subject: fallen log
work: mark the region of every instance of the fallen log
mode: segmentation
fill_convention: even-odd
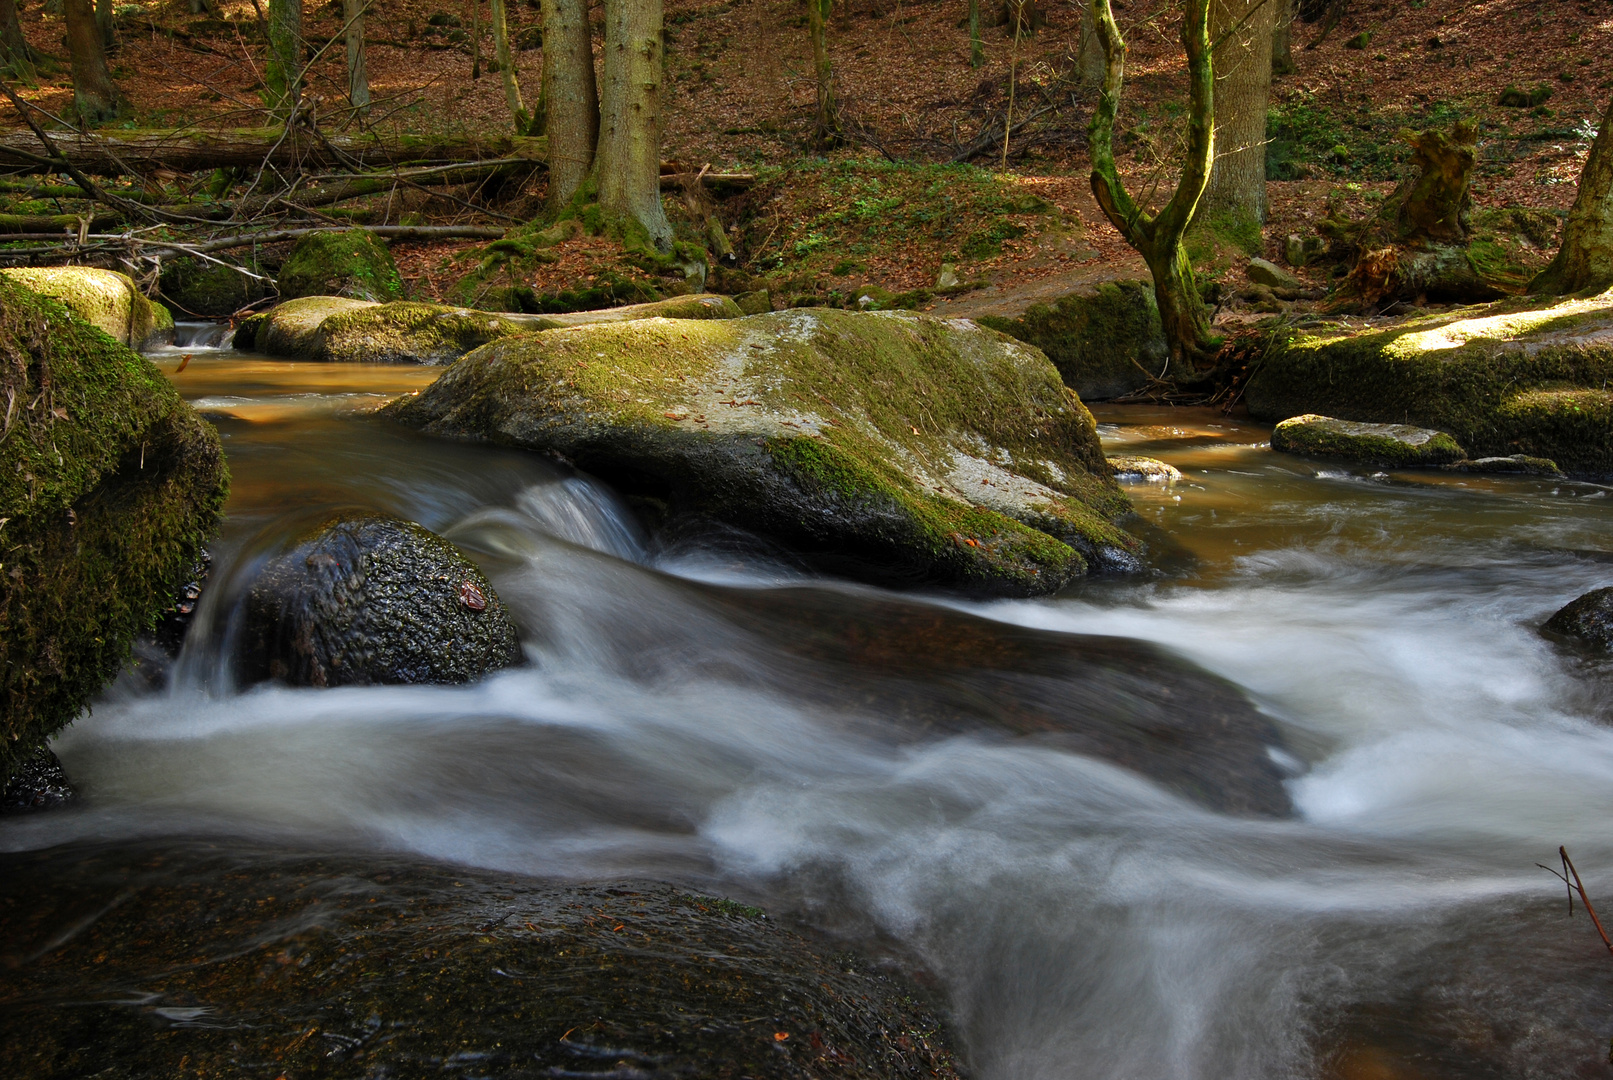
[[[77,257],[117,250],[138,249],[139,253],[168,253],[188,255],[204,255],[220,251],[292,241],[314,233],[342,231],[346,226],[321,226],[241,234],[210,240],[178,241],[120,234],[93,234],[85,238],[89,243],[69,249],[60,243],[44,247],[22,248],[0,247],[0,261],[62,255]],[[501,239],[507,230],[488,226],[366,226],[366,231],[391,240]],[[0,237],[0,242],[31,240],[60,240],[60,234],[25,234]]]
[[[120,216],[103,214],[91,217],[66,214],[58,215],[34,215],[0,214],[0,234],[61,234],[69,231],[76,235],[91,228],[107,226],[121,220]]]

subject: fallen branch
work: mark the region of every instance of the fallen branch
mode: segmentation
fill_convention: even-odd
[[[42,240],[58,240],[57,244],[45,247],[23,248],[0,248],[0,260],[55,255],[78,256],[108,252],[123,248],[137,248],[142,251],[202,256],[215,252],[295,240],[313,234],[343,231],[348,227],[322,226],[243,234],[205,241],[191,242],[139,237],[126,234],[92,234],[85,237],[86,245],[69,247],[63,243],[64,234],[24,234],[3,237],[5,241]],[[490,240],[503,238],[506,230],[487,226],[365,226],[365,230],[387,239],[408,240],[474,239]]]
[[[1577,892],[1588,913],[1593,924],[1605,947],[1613,955],[1613,942],[1603,927],[1587,895],[1577,871],[1568,855],[1564,846],[1559,846],[1559,852],[1563,868],[1562,873],[1544,864],[1536,864],[1554,875],[1564,882],[1567,889],[1568,908],[1570,917],[1573,912],[1573,896]],[[1571,873],[1572,881],[1568,880]]]

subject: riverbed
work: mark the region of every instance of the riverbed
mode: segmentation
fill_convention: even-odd
[[[191,345],[153,358],[223,435],[233,478],[228,517],[190,640],[160,692],[128,676],[54,743],[83,796],[70,810],[0,821],[0,852],[58,852],[64,866],[96,846],[200,837],[249,849],[383,853],[540,878],[665,880],[759,905],[792,924],[900,965],[937,989],[970,1075],[978,1078],[1604,1076],[1613,1030],[1613,957],[1545,869],[1566,844],[1592,896],[1613,908],[1613,665],[1541,637],[1537,626],[1571,597],[1613,582],[1613,487],[1585,481],[1384,472],[1273,454],[1267,428],[1210,410],[1096,406],[1106,452],[1157,457],[1182,470],[1179,483],[1128,485],[1157,569],[1144,577],[1091,579],[1050,599],[989,602],[881,591],[817,577],[765,541],[711,525],[652,534],[610,488],[527,453],[428,439],[375,415],[382,403],[430,384],[439,369],[298,364]],[[921,739],[881,739],[881,709],[827,703],[839,670],[787,646],[779,624],[810,634],[822,610],[871,611],[916,603],[1067,637],[1074,651],[1095,634],[1154,644],[1241,688],[1282,734],[1271,755],[1294,811],[1287,818],[1224,812],[1134,770],[1055,746],[947,728]],[[483,566],[522,627],[528,663],[472,686],[307,690],[233,685],[229,598],[288,535],[344,507],[386,510],[449,536]]]

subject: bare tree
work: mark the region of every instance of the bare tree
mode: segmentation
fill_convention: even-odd
[[[661,90],[663,75],[663,0],[604,0],[605,30],[596,175],[599,207],[622,224],[642,229],[657,252],[672,251],[672,230],[660,199]]]
[[[525,134],[529,121],[522,99],[518,77],[510,45],[506,0],[491,0],[491,19],[494,33],[495,57],[501,76],[507,104],[518,133]]]
[[[265,79],[272,107],[276,112],[289,113],[295,106],[301,95],[300,80],[303,64],[302,0],[268,0],[268,28],[269,50],[266,66]]]
[[[65,0],[64,10],[74,92],[74,106],[80,121],[87,123],[103,122],[116,116],[118,109],[117,93],[108,70],[102,34],[96,20],[91,0]]]
[[[980,0],[969,0],[968,11],[968,19],[970,38],[970,64],[972,68],[980,68],[985,62],[983,43],[981,35]]]
[[[807,0],[809,33],[810,33],[816,82],[817,103],[812,144],[815,149],[830,149],[843,141],[834,86],[832,67],[828,52],[826,36],[826,24],[830,9],[831,0]]]
[[[586,0],[543,0],[545,130],[548,137],[549,186],[548,203],[552,213],[572,202],[593,169],[600,124],[600,109]]]
[[[1611,99],[1581,175],[1576,200],[1564,225],[1562,243],[1552,262],[1530,282],[1530,292],[1560,295],[1592,289],[1604,289],[1613,284],[1613,101]]]
[[[1292,26],[1296,13],[1294,0],[1274,0],[1277,4],[1272,40],[1272,76],[1283,76],[1295,74],[1297,70],[1292,53]]]
[[[1218,220],[1236,228],[1247,224],[1264,225],[1267,213],[1265,158],[1267,115],[1270,93],[1275,0],[1211,0],[1210,25],[1215,81],[1216,158],[1198,212],[1199,220]]]
[[[370,100],[364,44],[364,14],[368,3],[364,0],[343,0],[343,11],[345,26],[346,63],[348,79],[348,95],[352,107],[362,113],[368,111]]]
[[[15,0],[0,0],[0,70],[26,78],[31,77],[33,72],[33,52],[22,32],[18,11]]]

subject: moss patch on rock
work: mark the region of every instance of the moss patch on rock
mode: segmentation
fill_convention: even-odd
[[[326,316],[309,342],[310,359],[333,362],[440,365],[451,363],[479,346],[521,329],[517,324],[485,312],[414,302],[398,302],[371,307],[351,308]]]
[[[393,257],[384,242],[366,229],[351,229],[310,234],[297,242],[280,268],[277,283],[279,294],[286,299],[318,295],[347,297],[362,300],[383,302],[404,299],[404,286]]]
[[[372,302],[333,296],[308,296],[284,302],[268,312],[246,319],[238,328],[232,346],[240,350],[252,350],[272,356],[300,359],[315,359],[321,327],[326,319],[333,315],[364,310],[380,306]]]
[[[252,277],[228,263],[182,258],[164,262],[160,278],[160,287],[163,299],[183,314],[211,318],[225,318],[272,294],[274,290],[273,283],[265,277]],[[242,268],[261,275],[261,268],[250,264]]]
[[[87,267],[40,267],[0,269],[0,274],[35,293],[55,298],[84,321],[101,329],[119,342],[137,350],[172,342],[174,322],[166,308],[147,299],[128,276],[116,271]]]
[[[1365,331],[1336,327],[1311,330],[1279,329],[1264,360],[1249,376],[1244,395],[1253,416],[1274,421],[1309,412],[1350,420],[1411,424],[1447,431],[1475,457],[1524,455],[1550,459],[1571,475],[1613,474],[1613,292],[1594,297],[1549,302],[1513,300],[1414,319]]]
[[[590,325],[505,338],[468,355],[421,395],[391,405],[389,415],[434,434],[490,440],[554,453],[631,489],[670,499],[676,510],[705,515],[777,538],[842,573],[893,584],[943,583],[982,593],[1028,595],[1050,592],[1096,565],[1133,566],[1142,545],[1112,523],[1130,504],[1108,472],[1090,414],[1038,350],[968,322],[906,313],[854,313],[815,309],[728,320],[648,320]]]
[[[128,657],[136,636],[149,627],[187,577],[216,528],[228,485],[218,434],[193,412],[154,365],[50,299],[0,276],[0,395],[10,402],[0,452],[0,747],[0,775],[72,720]]]
[[[1152,286],[1142,281],[1105,282],[1070,294],[1050,304],[1034,303],[1017,317],[979,316],[976,321],[1038,347],[1051,359],[1066,383],[1087,401],[1119,397],[1145,386],[1151,375],[1161,375],[1169,353]]]
[[[1348,421],[1312,414],[1282,420],[1274,429],[1270,443],[1275,451],[1293,454],[1341,459],[1382,467],[1435,467],[1463,460],[1466,456],[1461,446],[1447,432],[1401,424],[1378,424]]]
[[[621,322],[650,318],[687,319],[733,319],[743,317],[745,313],[730,296],[702,293],[619,307],[584,310],[570,313],[546,315],[520,320],[529,329],[554,329],[603,322]]]

